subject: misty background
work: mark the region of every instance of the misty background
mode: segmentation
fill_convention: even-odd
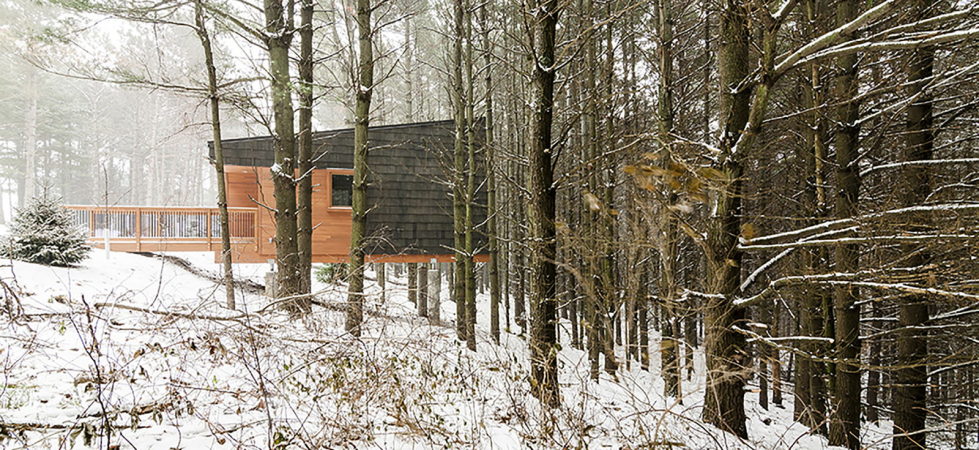
[[[205,89],[206,83],[202,46],[190,28],[164,24],[142,23],[62,8],[55,2],[0,0],[0,183],[0,221],[7,222],[27,198],[45,192],[62,197],[65,204],[94,205],[210,206],[215,203],[214,172],[207,158],[207,143],[210,137]],[[440,34],[443,5],[420,2],[401,2],[386,6],[378,15],[392,22],[377,38],[379,86],[375,89],[372,125],[446,119],[451,117],[444,70],[448,49]],[[254,39],[219,27],[215,32],[215,56],[224,90],[222,126],[225,139],[269,135],[271,117],[267,91],[267,54]],[[352,127],[352,57],[349,43],[356,38],[347,0],[319,2],[316,15],[314,131]],[[193,19],[181,11],[170,20],[190,24]],[[254,24],[263,20],[255,11],[241,11],[244,18],[253,13]]]

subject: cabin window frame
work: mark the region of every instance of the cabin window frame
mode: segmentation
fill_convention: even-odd
[[[338,205],[333,205],[333,175],[345,175],[353,177],[354,174],[352,169],[330,169],[327,171],[326,188],[326,202],[328,210],[338,210],[342,211],[344,210],[348,211],[352,210],[352,205],[348,206]],[[353,185],[351,183],[351,194],[352,196]]]

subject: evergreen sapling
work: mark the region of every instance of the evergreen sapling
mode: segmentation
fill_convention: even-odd
[[[46,196],[39,196],[32,199],[27,207],[18,210],[18,214],[12,225],[8,236],[4,238],[2,252],[4,257],[40,264],[56,266],[70,266],[82,261],[91,249],[86,244],[86,237],[84,231],[74,225],[71,212],[62,206],[59,200]]]

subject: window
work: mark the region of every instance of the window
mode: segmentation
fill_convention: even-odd
[[[353,176],[345,174],[331,174],[331,207],[352,207],[352,184]]]

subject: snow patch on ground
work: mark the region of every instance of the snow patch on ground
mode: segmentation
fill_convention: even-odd
[[[384,302],[376,285],[368,282],[367,323],[363,338],[356,339],[343,332],[345,287],[320,285],[321,301],[336,308],[316,307],[310,316],[297,320],[274,308],[266,298],[241,292],[238,312],[224,309],[223,288],[162,260],[130,254],[97,252],[77,268],[55,268],[15,262],[0,271],[0,278],[19,290],[24,315],[16,320],[0,315],[2,387],[0,391],[0,448],[106,448],[105,429],[112,428],[111,444],[137,449],[268,448],[275,446],[303,448],[628,448],[675,445],[698,449],[729,448],[826,448],[825,441],[791,420],[791,394],[784,407],[763,411],[748,393],[749,441],[743,441],[700,422],[704,378],[702,355],[697,352],[694,377],[683,382],[683,403],[664,397],[657,353],[652,353],[651,372],[641,371],[636,362],[613,379],[604,374],[599,382],[589,381],[587,355],[565,343],[559,359],[564,406],[554,410],[541,409],[529,394],[526,341],[506,332],[499,347],[489,341],[487,298],[479,296],[478,351],[473,354],[455,340],[453,303],[442,301],[442,316],[449,326],[434,326],[415,316],[402,279],[392,279]],[[176,254],[205,269],[220,274],[212,253]],[[238,276],[262,282],[268,264],[235,265]],[[865,442],[886,446],[886,428],[867,427]]]

